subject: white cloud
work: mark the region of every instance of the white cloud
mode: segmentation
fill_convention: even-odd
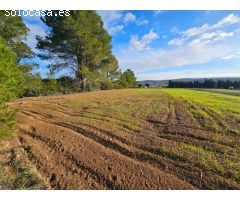
[[[210,32],[212,33],[205,33],[200,37],[204,40],[206,40],[211,39],[215,37],[216,37],[217,34],[214,32]]]
[[[188,29],[184,31],[181,31],[180,34],[185,37],[190,37],[188,38],[202,34],[211,28],[210,27],[208,24],[205,24],[199,27],[193,27]]]
[[[30,46],[32,50],[36,52],[37,50],[35,49],[36,47],[37,42],[36,37],[36,35],[38,35],[42,37],[44,37],[46,34],[42,25],[30,24],[26,23],[26,25],[29,29],[28,36],[27,34],[26,40],[26,44],[27,42],[28,46]]]
[[[178,28],[174,26],[175,27],[172,27],[170,31],[171,33],[175,34],[179,33],[179,29]]]
[[[201,36],[195,39],[191,40],[188,44],[189,45],[196,45],[202,43],[202,44],[205,43],[205,44],[208,43],[213,43],[221,40],[225,40],[226,39],[234,36],[234,32],[227,32],[217,31],[215,32],[205,33]]]
[[[174,45],[178,46],[183,45],[183,44],[185,40],[186,39],[180,38],[176,38],[174,39],[169,41],[168,44],[169,45]]]
[[[222,28],[224,26],[234,24],[240,22],[240,18],[236,15],[232,14],[230,14],[221,20],[216,24],[211,27],[214,28]]]
[[[158,38],[158,35],[152,30],[150,30],[150,32],[142,37],[143,38],[139,39],[138,35],[132,36],[130,42],[130,49],[132,50],[141,51],[145,50],[150,49],[149,45],[152,41],[154,39]]]
[[[135,24],[139,26],[141,25],[145,25],[149,23],[149,21],[145,19],[137,19],[137,17],[133,14],[131,12],[127,12],[129,13],[126,13],[123,19],[123,20],[125,24],[131,23],[135,22],[133,23],[137,23]]]
[[[119,32],[123,31],[124,27],[123,25],[119,24],[119,23],[122,19],[124,15],[123,15],[122,11],[97,11],[98,13],[101,17],[104,23],[104,27],[108,30],[109,34],[113,35]]]
[[[142,42],[143,39],[133,38],[131,42],[132,48],[134,47],[136,51],[126,50],[126,47],[121,51],[119,51],[116,55],[119,61],[120,67],[127,68],[131,67],[135,72],[140,73],[147,70],[151,70],[175,67],[183,67],[187,65],[201,64],[210,62],[214,60],[229,59],[239,59],[240,52],[240,48],[239,44],[240,40],[240,35],[234,35],[231,37],[227,37],[227,39],[220,42],[202,43],[198,43],[185,45],[179,46],[173,49],[150,49],[147,51],[140,51],[145,49],[147,45],[143,45]],[[226,34],[219,34],[222,35],[226,36]]]
[[[104,26],[109,33],[110,35],[114,35],[124,30],[124,24],[126,25],[130,23],[137,23],[135,24],[139,26],[141,25],[145,25],[149,23],[149,21],[145,19],[140,19],[138,20],[136,16],[133,13],[129,12],[128,11],[125,15],[124,11],[97,11],[97,12],[101,17],[104,23]]]
[[[232,54],[234,55],[229,55],[221,57],[226,60],[234,58],[236,58],[236,55]]]
[[[175,71],[174,73],[170,72],[163,72],[155,73],[157,72],[151,73],[137,73],[138,80],[165,80],[183,78],[212,78],[217,77],[215,78],[224,77],[233,77],[240,76],[240,69],[237,69],[233,72],[227,72],[226,70],[222,70],[216,69],[214,70],[209,71],[211,72],[204,70],[199,70],[195,71],[191,70],[187,70]]]
[[[140,19],[138,20],[136,16],[130,12],[127,12],[125,15],[123,11],[97,11],[98,13],[101,17],[104,23],[104,27],[106,28],[110,35],[114,35],[124,30],[124,24],[126,25],[130,23],[137,23],[135,24],[139,26],[141,25],[145,25],[149,23],[149,21],[145,19]]]
[[[213,39],[215,41],[222,40],[226,38],[231,37],[234,35],[234,32],[219,32],[215,35],[217,36]]]
[[[149,21],[145,19],[139,19],[141,20],[137,20],[136,23],[138,25],[144,25],[149,23]]]
[[[181,31],[180,34],[181,35],[184,37],[190,38],[196,36],[198,36],[205,33],[205,32],[210,31],[217,29],[223,28],[223,27],[234,24],[240,22],[240,17],[234,14],[229,14],[229,15],[225,17],[219,21],[215,24],[212,25],[206,24],[203,25],[198,27],[193,27],[188,29],[184,31]]]
[[[136,16],[134,15],[130,12],[129,12],[125,15],[124,19],[124,23],[126,24],[130,22],[134,22],[136,20]]]
[[[113,35],[117,33],[118,32],[122,31],[124,28],[124,26],[122,25],[116,25],[118,26],[114,26],[109,28],[108,29],[109,34]]]
[[[116,22],[123,17],[122,11],[97,11],[97,12],[101,17],[105,25],[108,26],[111,24]]]
[[[178,46],[183,45],[186,43],[190,45],[196,45],[202,43],[207,43],[216,42],[222,40],[223,40],[229,37],[233,37],[236,31],[237,33],[238,29],[234,31],[228,32],[222,30],[222,29],[226,29],[226,26],[234,24],[240,22],[240,18],[236,15],[232,14],[229,14],[229,15],[220,20],[216,23],[212,25],[206,24],[201,25],[203,26],[196,27],[192,27],[188,29],[183,31],[178,31],[174,26],[171,30],[172,33],[177,33],[181,36],[179,38],[175,38],[169,41],[167,45],[174,45]]]

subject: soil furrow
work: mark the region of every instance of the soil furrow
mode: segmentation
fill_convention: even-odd
[[[60,142],[52,141],[49,139],[36,134],[33,132],[27,132],[23,130],[20,130],[24,132],[23,134],[31,137],[34,139],[39,141],[43,143],[47,146],[52,150],[53,150],[60,155],[58,156],[64,156],[63,160],[69,160],[74,163],[77,167],[93,177],[101,186],[106,188],[107,189],[121,189],[121,187],[116,185],[112,182],[111,181],[104,178],[104,176],[98,173],[92,169],[85,165],[72,154],[68,152],[64,149],[62,144]],[[73,170],[72,169],[71,167],[68,167],[69,169],[65,171]]]
[[[157,184],[155,183],[154,182],[151,178],[151,182],[148,183],[150,184],[145,183],[148,185],[149,188],[151,185],[151,187],[160,188],[165,187],[164,185],[166,184],[161,184],[161,182],[159,186],[159,182],[155,187],[153,184]],[[143,181],[139,181],[139,183],[137,184],[140,186],[136,186],[134,187],[137,188],[145,188],[148,186],[144,186],[144,184],[141,182]],[[141,167],[139,165],[138,169],[140,167],[140,169],[144,170],[142,171],[147,171],[145,170],[147,169],[151,170],[149,169],[150,168],[146,166],[146,167],[141,166]],[[172,176],[170,175],[165,174],[164,176],[165,178],[163,180],[167,178],[168,176]],[[129,188],[129,187],[131,188],[132,186],[127,186],[123,188]],[[160,173],[163,173],[157,170],[158,172],[156,173],[158,173],[162,174]],[[127,152],[128,156],[131,152]],[[146,174],[143,172],[142,172],[144,176]],[[152,170],[156,171],[154,169],[150,169]],[[113,153],[110,154],[113,156]],[[141,184],[143,184],[142,186],[140,185],[139,184]],[[118,158],[119,160],[119,155]],[[156,178],[158,177],[157,175]],[[178,182],[181,180],[177,181]],[[145,167],[146,169],[144,169]],[[112,176],[114,177],[116,176]],[[136,176],[135,178],[137,178]],[[114,179],[116,178],[112,178]],[[162,179],[161,177],[160,179]],[[160,181],[156,181],[158,182]],[[141,173],[140,174],[141,176]]]
[[[199,182],[203,182],[202,180],[198,180],[199,178],[199,173],[200,169],[196,169],[194,170],[190,168],[189,167],[189,166],[176,163],[176,158],[169,157],[168,155],[162,154],[161,156],[165,158],[164,162],[155,157],[155,158],[144,153],[138,153],[129,151],[121,147],[116,149],[116,144],[113,144],[108,142],[104,140],[102,141],[99,137],[95,138],[96,142],[100,143],[113,150],[116,150],[120,152],[120,153],[133,159],[136,159],[141,162],[146,162],[160,169],[166,170],[167,167],[168,169],[167,173],[171,173],[183,180],[184,180],[196,186],[199,185]],[[84,136],[88,137],[91,135],[91,139],[94,132],[88,132],[85,130],[79,127],[73,126],[75,125],[68,124],[61,122],[57,122],[59,123],[54,123],[54,124],[68,128],[69,128],[79,133],[84,134]],[[143,146],[141,150],[142,150],[159,156],[160,154],[153,149],[147,148],[143,148]],[[179,157],[178,162],[186,163],[187,160],[183,160]],[[189,175],[189,171],[190,169],[194,172],[193,173]],[[185,171],[185,173],[180,174],[179,171]],[[206,185],[202,183],[202,185],[206,187]],[[185,170],[183,169],[186,168]]]

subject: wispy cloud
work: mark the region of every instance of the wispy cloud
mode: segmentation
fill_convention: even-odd
[[[109,34],[113,35],[119,32],[121,32],[124,28],[124,26],[122,25],[118,25],[110,27],[108,29]]]
[[[146,19],[142,18],[142,17],[138,19],[132,12],[118,11],[97,11],[97,12],[101,17],[104,23],[105,28],[106,28],[109,33],[109,34],[114,35],[118,33],[123,31],[125,27],[126,26],[133,23],[139,26],[148,24],[150,22]]]
[[[151,29],[149,33],[141,37],[140,39],[138,35],[132,36],[130,42],[130,48],[131,50],[142,51],[148,49],[150,49],[149,45],[152,41],[152,40],[157,38],[159,37],[157,33],[156,33],[152,30]]]
[[[125,24],[134,23],[139,26],[144,25],[149,23],[149,21],[143,18],[138,19],[133,13],[129,12],[127,13],[126,13],[123,19]]]
[[[141,19],[137,20],[136,24],[139,25],[144,25],[149,23],[149,21],[145,19]]]
[[[42,23],[34,24],[30,24],[26,22],[26,26],[30,29],[29,30],[28,34],[26,38],[26,42],[31,49],[36,53],[37,52],[36,47],[37,42],[36,37],[36,35],[38,35],[42,37],[44,37],[46,34],[44,30],[44,27],[40,24]],[[40,19],[39,20],[40,22]]]
[[[219,32],[204,33],[203,35],[196,39],[194,39],[187,44],[192,45],[196,45],[202,43],[211,43],[226,39],[230,37],[233,37],[234,36],[234,32],[227,32],[217,31]]]
[[[195,64],[205,63],[211,61],[215,59],[223,59],[229,56],[233,58],[236,54],[237,45],[233,46],[225,44],[219,44],[217,45],[213,45],[209,46],[205,45],[195,46],[186,46],[182,47],[172,50],[152,50],[148,52],[140,53],[134,53],[128,52],[128,57],[126,57],[122,54],[120,58],[120,62],[124,66],[136,66],[135,70],[156,69],[174,67],[178,66],[179,67],[186,65]]]
[[[230,14],[221,20],[216,24],[211,27],[211,28],[215,29],[213,28],[221,28],[227,25],[235,24],[236,23],[240,22],[240,17],[234,14]]]
[[[233,32],[235,31],[228,32],[221,30],[229,26],[238,23],[240,23],[240,17],[234,14],[229,14],[229,15],[220,20],[216,23],[212,25],[206,24],[204,24],[198,27],[192,27],[186,30],[182,31],[177,31],[180,36],[179,38],[175,38],[169,41],[167,45],[174,45],[178,46],[180,45],[184,45],[186,41],[189,45],[204,43],[209,43],[218,41],[223,40],[229,37],[233,37],[235,33]],[[237,31],[237,30],[238,29],[234,30]],[[174,31],[175,33],[175,28]]]
[[[123,15],[122,11],[97,11],[97,12],[101,17],[105,25],[108,26],[116,22],[123,17]]]
[[[125,25],[121,24],[121,20],[122,20],[124,16],[123,11],[97,11],[98,13],[101,17],[104,23],[105,28],[108,30],[109,34],[113,35],[118,33],[119,32],[123,31]]]
[[[240,35],[229,32],[220,32],[215,35],[203,35],[199,38],[205,39],[207,41],[210,37],[212,42],[199,42],[193,40],[185,45],[181,45],[170,49],[166,48],[161,48],[149,49],[148,46],[149,42],[143,42],[145,37],[141,38],[136,37],[132,38],[130,42],[132,48],[136,51],[119,51],[117,55],[119,60],[120,66],[127,67],[132,67],[136,72],[140,73],[145,70],[164,69],[175,67],[183,67],[187,65],[191,65],[207,63],[217,59],[223,60],[230,59],[239,59],[240,52],[240,48],[239,44],[240,40]]]
[[[225,70],[214,69],[209,72],[210,71],[204,70],[199,70],[195,71],[191,70],[183,70],[175,71],[174,73],[170,72],[155,72],[149,73],[151,72],[145,73],[137,73],[138,79],[141,80],[165,80],[183,78],[212,78],[217,77],[215,78],[224,77],[235,77],[240,76],[240,68],[238,69],[237,69],[233,72],[228,72]]]
[[[135,15],[130,12],[129,12],[125,15],[124,20],[124,22],[125,24],[136,21],[136,19],[137,19]]]
[[[226,26],[227,26],[240,22],[240,17],[234,14],[229,14],[229,15],[225,17],[219,21],[215,24],[212,25],[206,24],[203,25],[198,27],[193,27],[188,29],[184,31],[181,31],[180,34],[181,35],[184,37],[190,38],[196,36],[198,36],[205,33],[205,32],[214,30],[224,28]]]
[[[176,38],[174,39],[169,41],[168,44],[169,45],[174,45],[179,46],[183,44],[185,40],[184,38]]]
[[[175,26],[173,27],[172,27],[170,31],[172,34],[176,34],[179,33],[179,29]]]

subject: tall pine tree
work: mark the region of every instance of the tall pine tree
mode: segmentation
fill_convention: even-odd
[[[118,75],[118,64],[116,59],[112,53],[111,46],[111,38],[103,26],[103,23],[100,16],[94,11],[71,11],[69,16],[54,16],[57,11],[53,11],[53,15],[41,18],[44,23],[49,27],[50,31],[45,38],[37,37],[38,41],[37,48],[44,51],[39,57],[46,59],[53,59],[52,69],[61,69],[66,68],[74,70],[76,78],[78,79],[80,90],[86,90],[91,81],[97,80],[100,81],[104,78],[113,78]]]

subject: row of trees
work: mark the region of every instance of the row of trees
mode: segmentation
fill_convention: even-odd
[[[235,81],[225,80],[227,81],[221,80],[215,81],[211,79],[206,79],[202,82],[198,81],[185,81],[187,82],[181,81],[175,81],[169,80],[169,82],[168,87],[171,88],[216,88],[227,89],[230,87],[232,87],[236,89],[240,89],[240,81]]]
[[[29,76],[28,81],[26,87],[21,95],[21,97],[39,96],[43,96],[52,95],[58,93],[67,94],[81,91],[81,88],[79,86],[79,81],[76,77],[64,76],[56,79],[53,72],[51,71],[47,74],[47,78],[42,79],[39,73],[31,74],[33,75]],[[95,79],[88,79],[89,83],[90,84],[87,84],[85,89],[86,91],[95,90],[101,89],[102,90],[129,88],[137,87],[137,83],[136,78],[133,72],[129,69],[122,73],[121,73],[120,77],[116,80],[106,79],[103,81]]]

